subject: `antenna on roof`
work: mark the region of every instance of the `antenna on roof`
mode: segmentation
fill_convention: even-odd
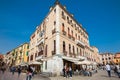
[[[55,3],[55,4],[59,4],[60,3],[59,0],[56,0]]]

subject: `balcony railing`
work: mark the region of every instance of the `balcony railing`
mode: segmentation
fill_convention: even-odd
[[[37,60],[39,60],[43,58],[43,55],[39,55],[41,56],[37,56],[36,59]]]
[[[68,37],[71,39],[72,36],[69,34],[68,33]]]
[[[65,20],[66,19],[64,14],[63,16],[62,14],[62,18]]]
[[[41,40],[37,41],[37,45],[44,43],[44,39],[42,38]]]
[[[72,54],[70,51],[69,56],[72,57],[73,52]]]
[[[76,54],[74,53],[73,52],[72,57],[76,58]]]
[[[75,41],[75,37],[73,36],[71,37],[73,41]]]
[[[63,35],[66,35],[66,31],[62,30]]]
[[[38,52],[38,56],[43,55],[43,50],[42,50]]]
[[[77,30],[77,27],[75,27],[75,30]]]
[[[56,32],[56,28],[55,27],[52,31],[52,35],[53,34]]]
[[[67,55],[67,51],[63,51],[63,53],[66,57]]]
[[[70,22],[71,21],[67,20],[67,23],[70,24]]]
[[[53,52],[52,50],[52,55],[55,55],[56,53],[55,49]]]
[[[77,45],[85,47],[85,44],[79,40],[76,40],[76,43]]]

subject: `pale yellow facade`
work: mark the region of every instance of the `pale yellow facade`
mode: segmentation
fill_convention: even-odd
[[[29,44],[27,43],[25,43],[12,50],[6,54],[6,60],[5,60],[9,67],[10,66],[17,66],[22,64],[20,63],[27,63],[28,62],[27,58],[28,58]]]
[[[119,64],[120,66],[120,53],[116,53],[113,60],[114,64]]]
[[[29,61],[27,60],[28,56],[29,52],[28,54],[29,50],[29,44],[27,43],[25,43],[21,45],[15,49],[15,54],[16,58],[15,65],[21,65],[23,63],[27,63]]]

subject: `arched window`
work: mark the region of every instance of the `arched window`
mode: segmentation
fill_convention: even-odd
[[[56,51],[56,40],[54,40],[54,51]]]
[[[73,45],[73,54],[75,54],[75,50]]]
[[[79,41],[80,40],[80,36],[78,36]]]
[[[64,23],[62,23],[62,31],[64,31]]]
[[[68,27],[68,36],[70,33],[70,29]]]
[[[78,47],[77,49],[77,56],[78,54]]]
[[[65,45],[66,47],[65,42],[66,41],[63,41],[63,52],[67,51],[66,50]]]
[[[71,44],[69,44],[69,54],[71,54]]]
[[[71,33],[73,37],[73,29],[71,32]]]
[[[82,52],[80,48],[80,56],[82,56]]]
[[[77,40],[77,32],[75,36],[76,38]]]

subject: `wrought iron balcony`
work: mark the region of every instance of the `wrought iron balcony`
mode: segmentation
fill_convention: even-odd
[[[62,14],[62,18],[65,20],[66,19],[64,14],[63,16]]]
[[[41,60],[43,57],[43,55],[39,55],[41,56],[37,56],[36,59],[37,60]]]
[[[68,33],[68,37],[71,39],[72,36],[69,34]]]
[[[76,40],[76,43],[77,45],[85,47],[85,44],[79,40]]]
[[[52,52],[52,55],[55,55],[56,53],[56,51],[54,49]]]
[[[38,52],[38,56],[43,55],[43,50],[42,50]]]
[[[66,35],[66,31],[62,30],[63,35]]]
[[[56,32],[56,28],[55,27],[52,31],[52,35],[53,34]]]
[[[67,56],[67,51],[63,51],[63,55]]]

